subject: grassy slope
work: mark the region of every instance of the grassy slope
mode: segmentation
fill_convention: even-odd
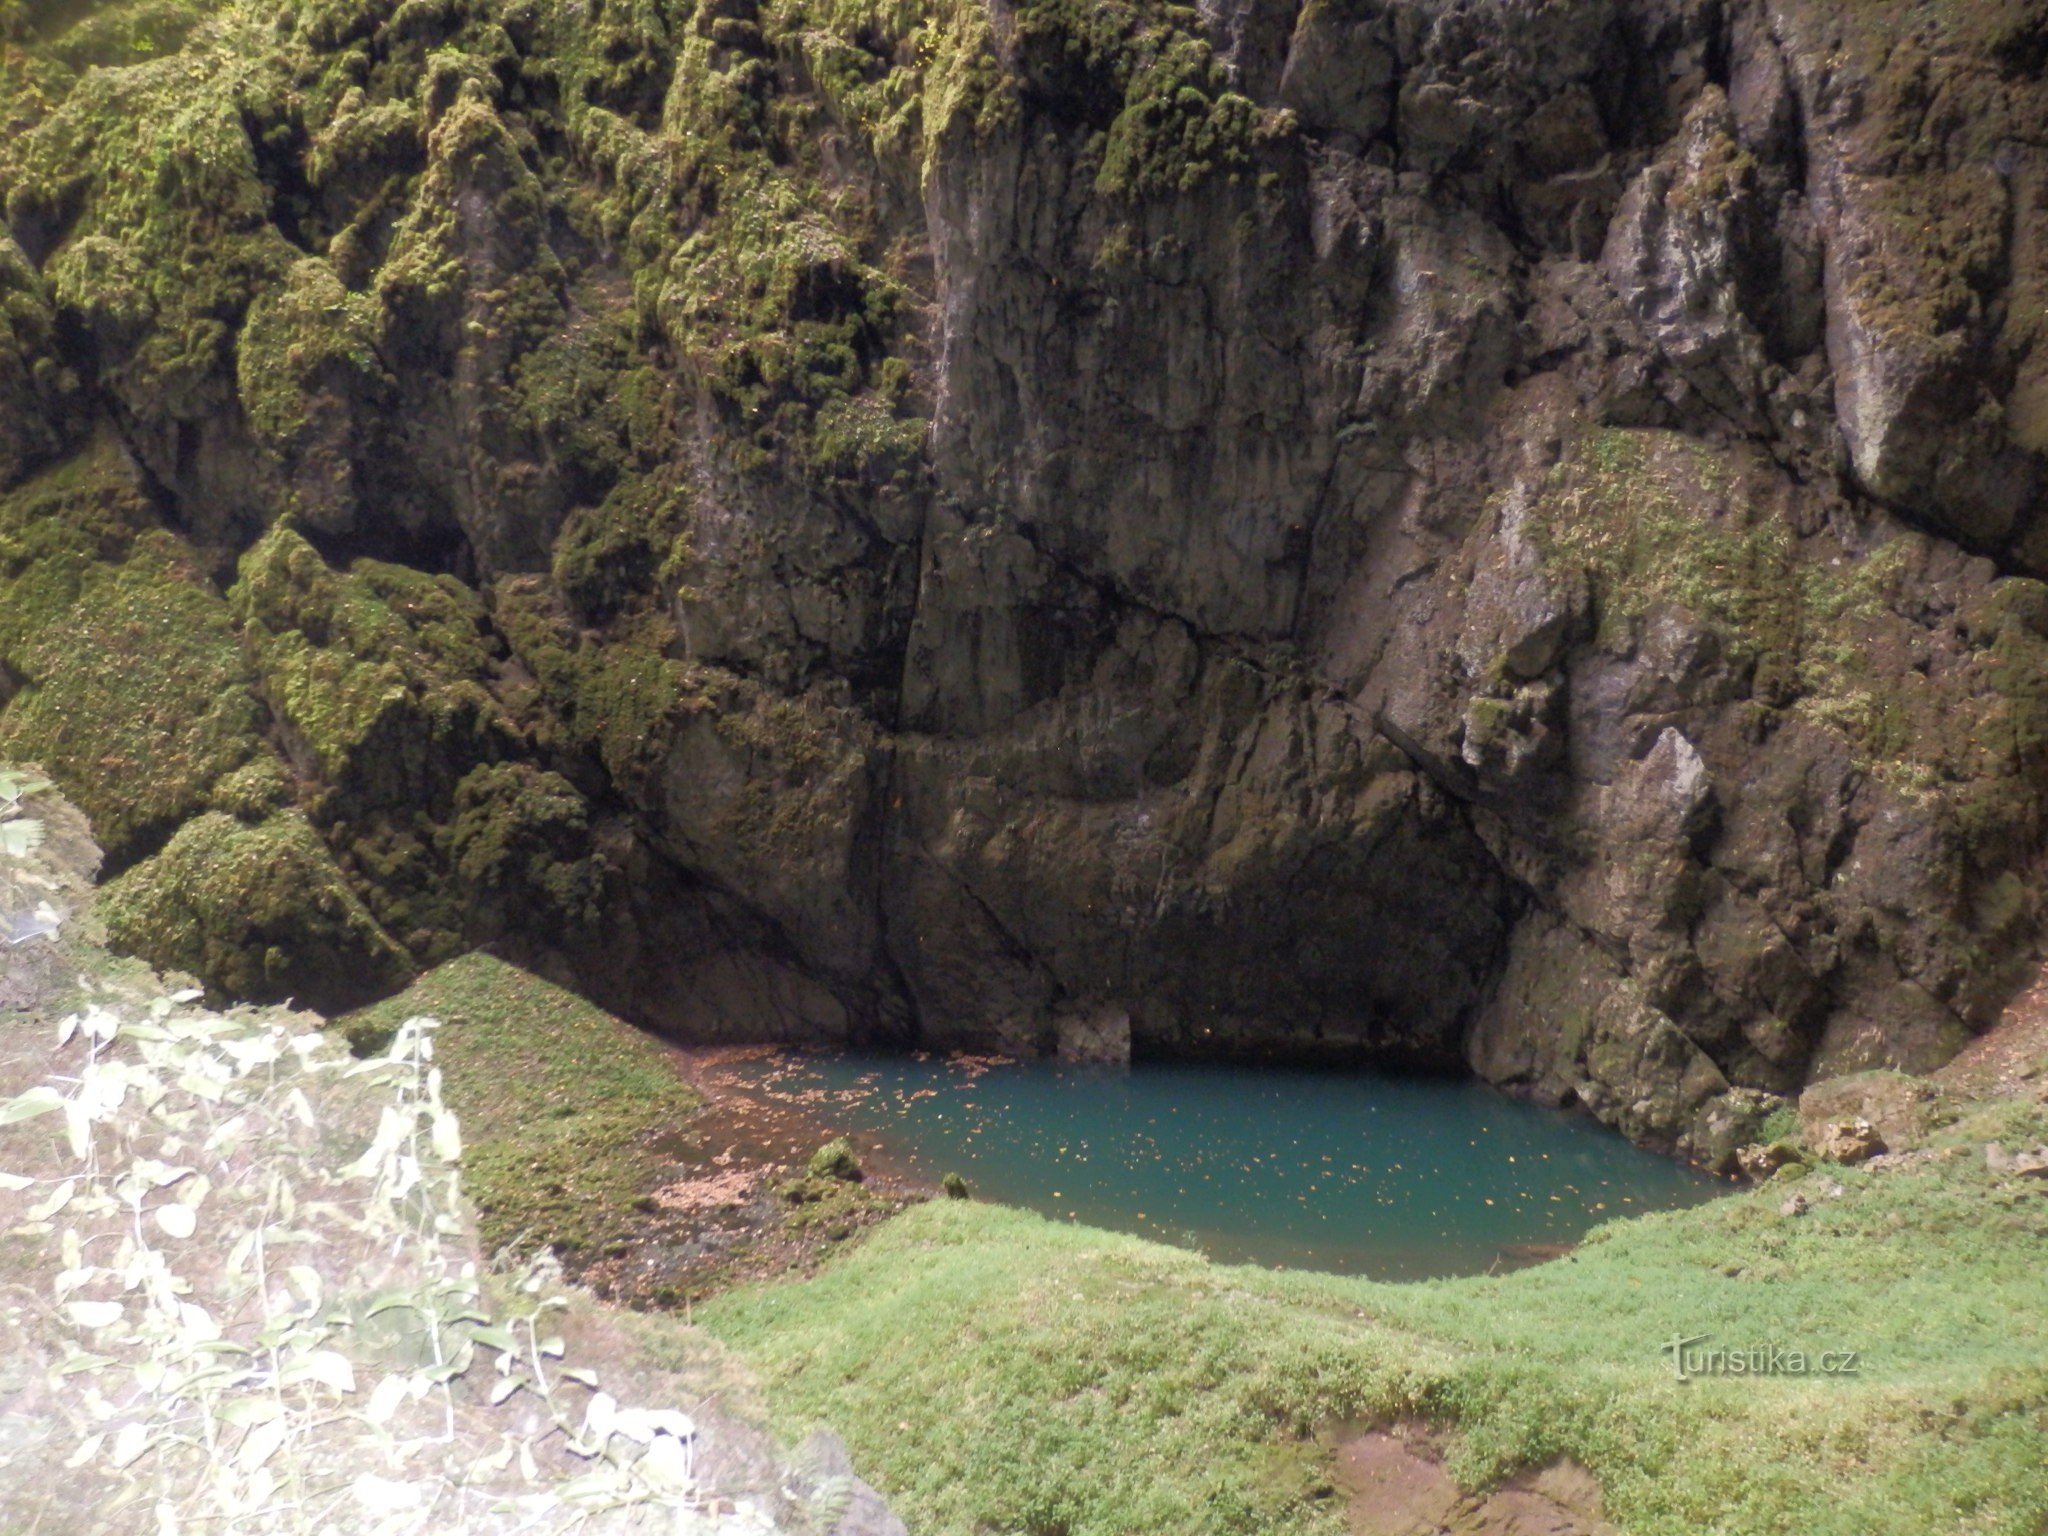
[[[410,1016],[431,1015],[446,1026],[436,1038],[437,1061],[446,1075],[446,1098],[464,1125],[464,1188],[477,1207],[486,1252],[543,1241],[585,1257],[632,1218],[635,1202],[651,1194],[669,1160],[653,1144],[697,1108],[698,1099],[654,1040],[572,994],[486,955],[473,953],[441,966],[396,997],[336,1021],[358,1048],[376,1047]]]
[[[2040,1105],[1983,1107],[1944,1134],[1950,1156],[1876,1172],[1831,1169],[1696,1209],[1610,1225],[1567,1260],[1513,1275],[1402,1286],[1213,1266],[1182,1252],[990,1206],[943,1202],[908,1213],[816,1280],[731,1295],[698,1315],[760,1368],[789,1423],[829,1416],[921,1536],[960,1532],[1117,1533],[1336,1529],[1314,1431],[1333,1420],[1419,1415],[1459,1431],[1452,1471],[1469,1487],[1565,1454],[1587,1463],[1603,1483],[1611,1516],[1634,1534],[2040,1533],[2048,1513],[2048,1196],[1997,1188],[1978,1149],[1987,1138],[2030,1144],[2048,1134]],[[1662,1341],[1705,1332],[1718,1344],[1860,1349],[1857,1377],[1675,1380]],[[1792,1186],[1813,1200],[1807,1215],[1780,1214]]]

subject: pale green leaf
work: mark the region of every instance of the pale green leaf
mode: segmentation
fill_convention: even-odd
[[[66,1304],[63,1310],[70,1321],[79,1327],[87,1329],[98,1329],[112,1326],[122,1321],[125,1315],[122,1305],[114,1301],[75,1301]]]
[[[55,1089],[46,1085],[38,1085],[27,1090],[0,1108],[0,1126],[15,1124],[63,1108],[65,1100]]]

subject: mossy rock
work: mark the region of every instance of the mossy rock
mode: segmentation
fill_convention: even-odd
[[[640,1203],[658,1187],[671,1163],[660,1145],[700,1104],[666,1052],[655,1040],[574,995],[493,957],[476,952],[439,966],[392,999],[335,1021],[360,1054],[382,1050],[406,1018],[436,1017],[435,1058],[444,1074],[444,1094],[462,1121],[465,1143],[463,1188],[476,1205],[486,1251],[553,1247],[571,1256],[596,1256],[605,1242],[633,1225]]]
[[[0,754],[41,762],[92,821],[97,839],[117,862],[203,808],[215,781],[262,752],[262,714],[227,606],[207,584],[187,546],[166,532],[140,534],[124,562],[114,567],[57,554],[21,572],[5,595],[42,604],[43,619],[4,660],[27,683],[0,718]]]
[[[806,1171],[811,1179],[830,1179],[846,1182],[860,1182],[864,1176],[860,1163],[849,1140],[842,1137],[829,1141],[814,1152],[808,1161]]]
[[[520,762],[480,766],[457,785],[453,817],[442,836],[455,884],[463,894],[471,928],[489,931],[515,928],[557,936],[590,927],[600,916],[608,882],[605,867],[591,852],[591,809],[582,795],[562,776]]]
[[[297,751],[339,804],[334,813],[380,806],[445,806],[455,784],[470,768],[513,751],[516,735],[481,681],[493,665],[493,644],[480,600],[457,581],[381,562],[360,560],[345,571],[335,570],[299,533],[280,525],[245,553],[229,601],[239,618],[267,700]]]
[[[222,999],[258,1002],[296,1001],[324,1011],[346,1008],[402,985],[412,969],[407,956],[377,925],[309,824],[297,812],[281,812],[252,827],[222,812],[210,812],[184,824],[163,850],[105,886],[98,905],[113,946],[163,969],[191,973]]]

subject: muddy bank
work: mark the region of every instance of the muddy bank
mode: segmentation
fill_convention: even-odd
[[[876,1223],[938,1193],[936,1186],[916,1178],[872,1136],[852,1134],[832,1116],[830,1104],[742,1087],[732,1068],[779,1054],[770,1047],[676,1047],[669,1052],[678,1072],[703,1095],[704,1106],[660,1145],[674,1159],[673,1177],[642,1201],[634,1236],[587,1265],[580,1278],[601,1296],[636,1306],[685,1307],[736,1284],[810,1273],[829,1255]],[[852,1143],[861,1169],[858,1181],[808,1174],[807,1164],[817,1149],[844,1135]]]

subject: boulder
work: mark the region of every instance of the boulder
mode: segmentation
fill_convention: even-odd
[[[1799,1112],[1807,1143],[1817,1146],[1825,1127],[1843,1122],[1863,1122],[1871,1126],[1886,1150],[1901,1151],[1921,1143],[1926,1133],[1928,1108],[1935,1090],[1922,1079],[1895,1071],[1873,1070],[1829,1079],[1807,1087],[1799,1098]]]
[[[1826,1161],[1847,1165],[1865,1162],[1887,1150],[1885,1143],[1870,1122],[1860,1119],[1824,1123],[1812,1136],[1812,1143],[1818,1155]]]

